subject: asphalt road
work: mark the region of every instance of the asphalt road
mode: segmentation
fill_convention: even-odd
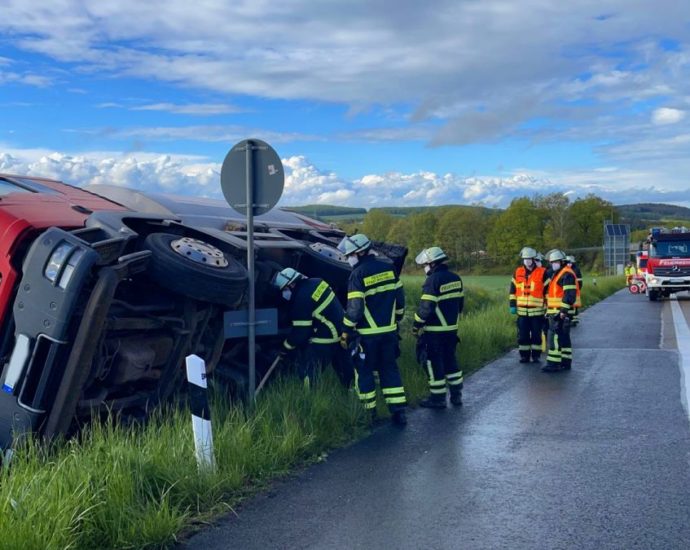
[[[383,425],[367,439],[330,455],[328,460],[276,485],[270,492],[249,500],[231,516],[189,538],[181,548],[228,549],[393,549],[683,549],[690,548],[690,424],[683,400],[687,400],[683,359],[687,368],[687,325],[677,330],[673,319],[690,320],[690,297],[683,295],[674,306],[668,301],[653,303],[623,291],[582,313],[582,324],[573,331],[574,357],[572,372],[542,374],[537,366],[519,364],[515,351],[483,368],[465,381],[465,407],[443,411],[415,410],[409,416],[409,425],[403,430]],[[683,343],[677,350],[676,331]]]

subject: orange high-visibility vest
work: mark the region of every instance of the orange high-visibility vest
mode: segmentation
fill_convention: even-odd
[[[518,315],[537,315],[543,313],[544,299],[544,289],[543,280],[546,269],[543,267],[535,267],[529,274],[525,266],[521,266],[516,269],[514,276],[515,294]]]
[[[577,290],[578,286],[577,282],[577,278],[573,270],[565,265],[551,281],[548,287],[547,302],[547,314],[554,314],[559,312],[563,306],[563,300],[564,295],[567,290]],[[562,286],[558,284],[561,278],[566,273],[570,273],[574,279],[574,284]],[[569,306],[569,313],[574,313],[574,306]]]

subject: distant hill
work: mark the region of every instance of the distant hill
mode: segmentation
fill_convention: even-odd
[[[647,229],[651,226],[656,225],[674,225],[681,223],[686,225],[690,225],[690,208],[675,205],[647,203],[640,203],[628,205],[618,205],[615,207],[619,214],[621,223],[630,224],[632,230],[641,229]]]
[[[422,213],[428,211],[436,211],[449,208],[459,209],[474,210],[478,209],[487,212],[492,211],[490,212],[501,211],[481,206],[471,205],[443,205],[441,206],[430,206],[408,207],[380,207],[370,209],[372,210],[380,210],[397,217],[402,217]]]
[[[328,222],[343,222],[362,221],[368,210],[365,208],[346,207],[333,205],[307,205],[303,206],[291,206],[284,209],[305,215]],[[445,205],[443,206],[392,207],[378,207],[369,209],[383,211],[395,217],[402,217],[451,207],[455,208],[478,209],[488,212],[496,212],[497,210],[480,206],[462,205]]]
[[[368,211],[364,208],[347,207],[332,205],[320,205],[290,206],[284,209],[290,211],[328,222],[340,220],[342,221],[351,220],[361,220]]]

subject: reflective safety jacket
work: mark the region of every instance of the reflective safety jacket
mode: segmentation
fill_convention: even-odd
[[[581,292],[582,284],[583,280],[581,271],[577,265],[573,263],[570,266],[574,273],[576,277],[577,286],[576,293],[576,298],[575,307],[579,309],[582,305],[581,298]]]
[[[516,307],[518,316],[536,316],[543,315],[545,311],[545,289],[548,282],[548,277],[546,268],[542,267],[535,267],[530,271],[524,265],[517,268],[511,281],[510,290],[510,307]]]
[[[572,315],[574,312],[574,305],[576,301],[577,282],[575,274],[570,267],[564,266],[558,271],[552,274],[548,287],[547,296],[547,314],[551,315],[561,312]]]
[[[337,342],[343,327],[343,309],[330,286],[320,278],[309,278],[297,281],[289,303],[289,313],[292,329],[282,345],[288,350],[292,350],[307,343],[316,344],[331,344]]]
[[[458,321],[464,305],[464,292],[462,280],[458,275],[450,271],[447,265],[441,264],[435,267],[427,276],[423,286],[420,304],[414,318],[414,326],[418,328],[424,327],[424,332],[456,332],[458,328]]]
[[[346,313],[344,319],[345,330],[355,330],[364,337],[391,332],[395,331],[404,314],[405,300],[402,283],[395,274],[394,267],[392,263],[370,254],[360,258],[359,262],[354,268],[349,278]]]

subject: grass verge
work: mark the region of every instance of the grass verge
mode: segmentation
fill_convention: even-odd
[[[212,412],[217,468],[215,472],[198,472],[194,458],[190,414],[185,408],[161,410],[145,426],[125,427],[109,422],[94,423],[76,440],[58,442],[48,447],[29,440],[16,451],[10,467],[0,470],[0,548],[44,549],[91,548],[166,548],[175,543],[177,534],[230,509],[241,499],[300,464],[321,460],[330,449],[340,447],[365,435],[369,430],[354,393],[341,388],[332,374],[327,372],[319,384],[309,391],[294,379],[278,379],[266,389],[251,413],[241,405],[229,402],[220,391],[212,392]],[[514,319],[508,314],[506,292],[468,286],[466,311],[460,324],[459,360],[467,374],[515,345]],[[400,365],[410,401],[415,404],[426,392],[424,372],[415,364],[413,339],[409,335],[410,314],[403,335]],[[603,278],[585,290],[585,305],[590,305],[624,286],[623,277]],[[405,280],[409,310],[414,308],[421,294],[417,280]]]

